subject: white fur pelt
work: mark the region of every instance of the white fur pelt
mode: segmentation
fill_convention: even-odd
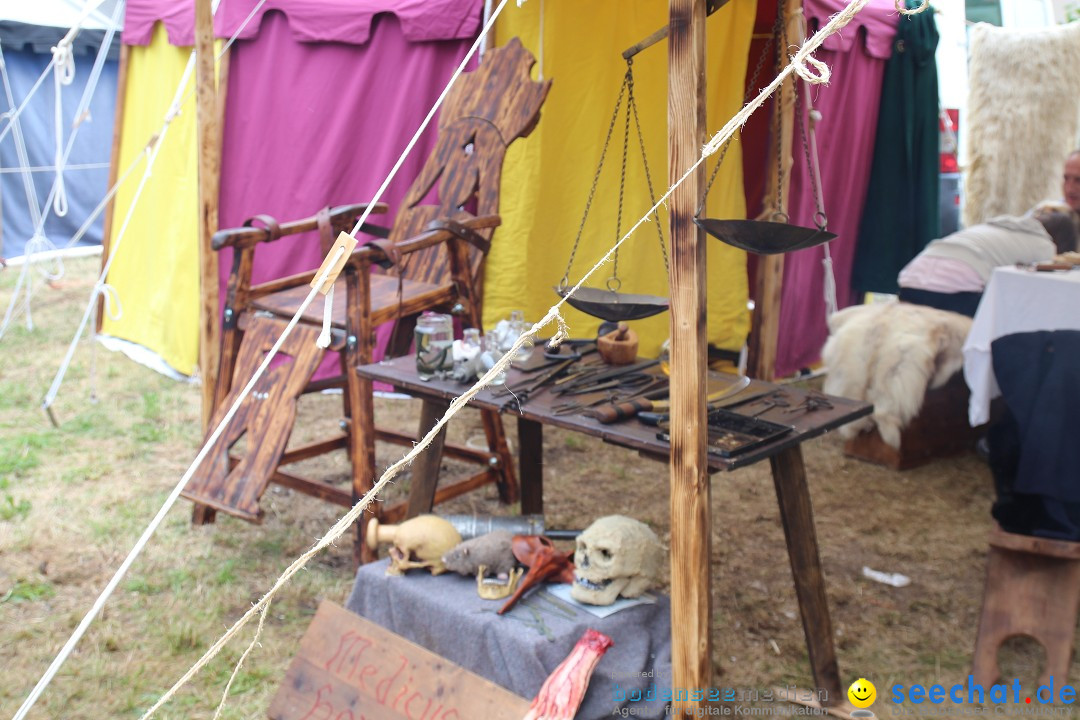
[[[874,405],[873,415],[842,427],[840,432],[843,437],[849,438],[876,425],[883,440],[899,450],[901,430],[920,412],[926,390],[942,386],[962,365],[962,346],[973,321],[966,316],[923,306],[897,302],[887,302],[850,307],[834,314],[829,321],[830,336],[821,354],[829,373],[823,387],[825,393],[869,402]]]
[[[966,119],[962,118],[969,132],[963,167],[965,196],[964,225],[972,225],[1002,214],[1021,215],[1042,199],[1061,196],[1061,172],[1066,155],[1076,147],[1080,122],[1080,22],[1034,30],[1007,30],[980,23],[970,29],[969,70],[969,105]]]

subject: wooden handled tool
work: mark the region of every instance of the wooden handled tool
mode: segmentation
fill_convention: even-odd
[[[659,412],[670,408],[670,399],[651,398],[646,396],[611,405],[603,406],[592,411],[588,414],[602,424],[609,424],[636,416],[640,412]],[[705,399],[710,403],[717,401],[735,394],[745,389],[750,383],[750,377],[743,377],[740,381],[727,388],[712,393]]]

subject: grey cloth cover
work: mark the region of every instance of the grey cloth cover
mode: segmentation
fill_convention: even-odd
[[[558,601],[548,602],[546,593],[534,590],[503,617],[495,614],[505,601],[483,600],[477,596],[475,579],[449,573],[438,576],[415,570],[404,576],[385,576],[386,561],[361,566],[346,608],[529,700],[533,699],[548,675],[565,659],[586,629],[593,628],[611,637],[614,643],[599,661],[576,719],[599,720],[626,706],[639,718],[664,718],[666,703],[659,701],[663,691],[671,692],[670,604],[667,597],[659,597],[659,602],[627,608],[603,619]]]

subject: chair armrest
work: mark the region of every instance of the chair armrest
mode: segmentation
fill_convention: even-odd
[[[257,216],[246,222],[261,221],[267,227],[254,227],[248,224],[242,227],[220,230],[213,235],[211,243],[213,249],[219,251],[227,246],[242,249],[251,248],[262,242],[271,242],[283,236],[317,229],[318,223],[316,216],[277,225],[272,219],[265,216]],[[368,205],[364,203],[333,207],[330,212],[331,220],[335,225],[357,218],[367,209]],[[386,213],[388,208],[384,203],[378,203],[371,207],[371,213]],[[364,230],[369,228],[365,222]],[[378,234],[376,229],[372,234]]]

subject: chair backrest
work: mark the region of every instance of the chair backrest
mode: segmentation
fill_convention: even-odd
[[[470,218],[498,214],[501,169],[507,147],[517,138],[527,136],[539,120],[540,110],[552,81],[536,82],[530,78],[530,69],[536,60],[515,37],[504,46],[488,50],[477,70],[460,76],[441,109],[438,141],[399,209],[390,237],[394,242],[421,234],[431,221],[443,219],[466,223]],[[450,269],[445,244],[409,256],[400,272],[409,279],[438,284],[450,282]],[[474,248],[471,252],[470,263],[474,278],[478,276],[484,253]],[[437,195],[436,204],[424,203],[434,187]],[[490,240],[492,229],[477,230],[484,238]]]

